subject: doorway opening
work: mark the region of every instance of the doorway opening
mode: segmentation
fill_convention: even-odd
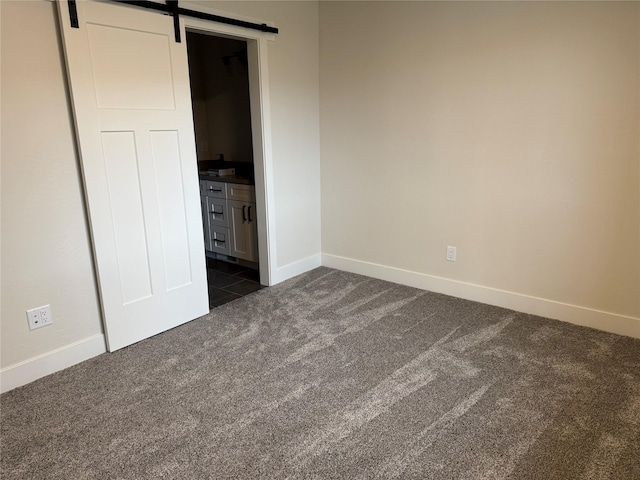
[[[255,179],[250,92],[249,63],[246,40],[188,31],[186,37],[198,168],[210,309],[261,289]]]

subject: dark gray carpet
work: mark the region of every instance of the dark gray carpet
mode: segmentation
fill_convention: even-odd
[[[267,478],[558,479],[640,479],[640,341],[324,268],[320,268],[282,284],[255,293],[218,308],[205,317],[115,353],[106,354],[1,396],[1,475],[4,480],[15,479]]]

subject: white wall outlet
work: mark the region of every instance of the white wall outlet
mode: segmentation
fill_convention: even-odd
[[[40,313],[42,324],[42,326],[50,325],[54,322],[53,321],[50,304],[40,308]]]
[[[27,310],[27,315],[29,327],[30,331],[44,326],[51,325],[53,321],[50,304],[45,306],[36,308],[35,309]]]
[[[447,246],[446,255],[446,260],[448,261],[455,262],[456,260],[456,254],[457,254],[455,246]]]

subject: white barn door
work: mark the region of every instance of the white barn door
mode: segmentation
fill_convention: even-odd
[[[112,3],[77,1],[79,28],[71,28],[67,1],[59,0],[58,5],[86,195],[108,348],[113,351],[191,320],[208,312],[208,297],[193,124],[184,26],[181,31],[183,43],[175,43],[172,17]]]

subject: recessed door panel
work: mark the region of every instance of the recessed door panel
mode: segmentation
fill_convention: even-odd
[[[92,70],[98,108],[133,109],[171,109],[175,108],[169,46],[170,36],[116,27],[92,24],[86,25],[91,55]]]
[[[102,132],[102,143],[111,211],[111,221],[116,245],[123,306],[147,298],[152,294],[145,224],[137,156],[134,132]]]
[[[251,261],[255,260],[252,250],[252,241],[251,236],[252,228],[249,219],[249,208],[252,204],[235,200],[228,200],[230,220],[229,221],[231,235],[230,255],[242,259]]]
[[[178,131],[151,131],[150,135],[152,156],[156,183],[156,189],[159,213],[166,281],[166,288],[170,290],[190,284],[192,280],[191,275],[189,247],[187,232],[186,204],[184,194]]]

